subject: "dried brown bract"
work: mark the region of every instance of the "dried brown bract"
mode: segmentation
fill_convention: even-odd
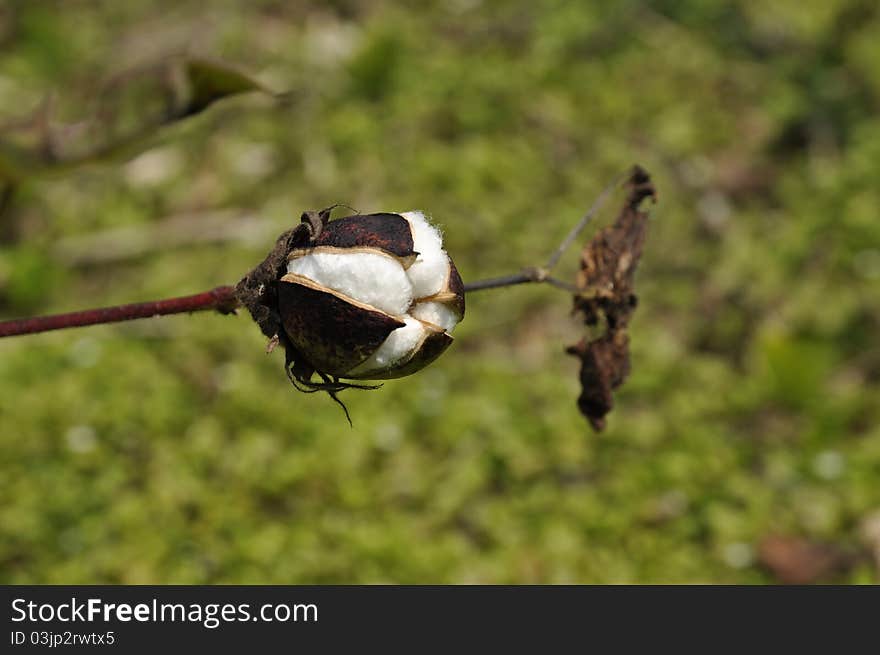
[[[614,223],[598,232],[582,251],[581,268],[576,279],[577,292],[574,297],[574,311],[583,316],[584,324],[591,327],[604,322],[604,333],[588,341],[586,337],[566,350],[581,360],[580,377],[582,392],[578,399],[578,407],[596,431],[603,430],[605,423],[605,417],[613,407],[612,392],[623,383],[630,371],[628,325],[637,303],[634,287],[634,276],[644,245],[649,214],[640,208],[646,197],[656,202],[656,192],[647,172],[636,165],[628,180],[629,193],[623,208]]]

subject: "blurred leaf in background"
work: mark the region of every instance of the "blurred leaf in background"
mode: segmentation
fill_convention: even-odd
[[[173,126],[204,111],[220,100],[257,91],[271,93],[256,80],[245,73],[222,62],[192,57],[176,57],[147,68],[124,71],[102,85],[90,116],[73,123],[55,123],[52,116],[53,100],[51,96],[31,116],[0,129],[0,183],[13,184],[42,175],[64,173],[89,164],[108,163],[135,156],[157,142]],[[24,146],[20,144],[22,133],[29,143]]]

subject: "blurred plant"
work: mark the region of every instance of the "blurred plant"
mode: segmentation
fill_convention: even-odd
[[[786,535],[771,534],[764,537],[758,544],[758,561],[765,568],[781,583],[803,585],[826,581],[836,573],[851,569],[864,557],[864,553],[843,548],[835,544],[816,542],[805,538]]]
[[[0,126],[0,186],[4,187],[27,179],[69,171],[85,165],[133,156],[154,145],[171,128],[203,112],[220,100],[245,93],[258,92],[277,98],[284,97],[271,91],[248,73],[223,62],[196,57],[173,57],[156,64],[126,71],[104,82],[96,93],[92,115],[73,124],[55,121],[53,96],[49,96],[32,115]]]
[[[275,93],[240,68],[216,60],[178,55],[151,65],[125,71],[104,82],[94,94],[92,114],[81,120],[67,123],[56,120],[56,98],[50,94],[32,114],[0,126],[0,217],[9,209],[22,183],[47,176],[67,173],[88,165],[111,162],[131,158],[156,145],[189,119],[202,114],[219,101],[239,95],[257,92],[279,101],[287,95]]]

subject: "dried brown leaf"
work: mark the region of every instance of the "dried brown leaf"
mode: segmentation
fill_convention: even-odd
[[[628,324],[637,303],[634,286],[634,276],[645,242],[649,212],[639,209],[646,198],[656,199],[656,192],[647,172],[637,165],[633,170],[628,181],[629,192],[623,208],[614,223],[598,232],[582,251],[581,267],[576,279],[576,285],[579,291],[574,297],[574,311],[582,316],[586,326],[594,326],[604,321],[604,330],[601,335],[588,341],[586,337],[566,350],[581,360],[580,380],[583,391],[578,399],[578,407],[596,431],[602,430],[605,425],[605,417],[613,407],[613,391],[623,383],[630,371]]]

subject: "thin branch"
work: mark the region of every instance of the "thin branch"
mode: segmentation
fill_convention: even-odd
[[[548,276],[542,281],[556,288],[571,294],[578,293],[581,291],[576,285],[551,276]]]
[[[607,187],[602,191],[588,211],[572,229],[559,245],[549,258],[544,268],[547,272],[552,271],[561,258],[564,253],[579,236],[588,223],[604,204],[613,192],[626,177],[628,173],[620,175]]]
[[[31,334],[54,330],[125,321],[181,313],[189,313],[198,311],[215,310],[225,313],[232,313],[238,305],[233,286],[220,286],[211,290],[194,295],[153,301],[86,310],[75,312],[29,318],[0,321],[0,337]]]
[[[221,286],[208,291],[188,296],[84,310],[67,313],[0,321],[0,338],[41,333],[55,330],[111,323],[183,313],[214,310],[231,314],[239,305],[232,286]],[[570,292],[574,287],[563,281],[547,276],[541,276],[541,269],[526,269],[521,273],[495,278],[480,280],[465,285],[466,292],[510,286],[519,284],[544,282]]]
[[[465,293],[482,290],[511,286],[520,284],[537,282],[539,281],[532,273],[532,268],[519,273],[498,277],[479,280],[465,284],[464,289]]]
[[[473,281],[464,285],[464,291],[468,293],[476,291],[499,288],[529,283],[545,283],[573,294],[577,288],[572,284],[548,275],[546,269],[534,267],[524,269],[518,273]]]
[[[602,191],[588,211],[570,231],[549,257],[544,267],[531,267],[524,269],[519,273],[474,281],[464,285],[465,293],[469,292],[517,285],[527,283],[545,283],[570,293],[577,292],[577,286],[551,276],[550,273],[566,251],[579,236],[589,222],[603,206],[613,192],[630,173],[623,173],[618,175],[617,179]]]

